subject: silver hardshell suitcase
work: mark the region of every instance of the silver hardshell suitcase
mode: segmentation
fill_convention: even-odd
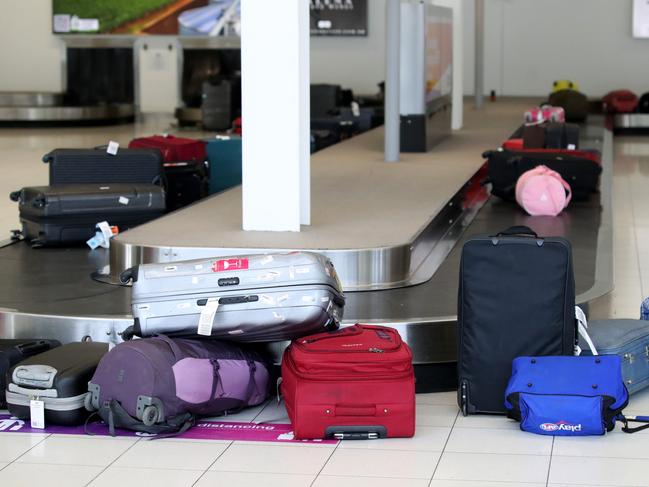
[[[159,264],[146,264],[126,270],[121,276],[122,282],[133,281],[132,308],[134,319],[133,329],[126,332],[124,339],[132,334],[142,337],[160,333],[189,335],[198,334],[244,342],[277,341],[293,339],[328,329],[336,329],[343,316],[344,297],[336,272],[330,260],[320,254],[303,252],[225,257]]]

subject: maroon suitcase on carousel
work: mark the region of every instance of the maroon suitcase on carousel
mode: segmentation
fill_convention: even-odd
[[[129,148],[139,148],[158,149],[162,154],[167,193],[167,210],[172,211],[186,206],[208,195],[208,188],[206,143],[204,141],[167,135],[155,135],[151,136],[133,139],[129,144]]]
[[[624,89],[622,90],[617,90],[607,93],[602,99],[604,111],[610,113],[631,113],[636,111],[638,104],[638,98],[636,94],[629,90]]]
[[[387,327],[356,324],[334,332],[326,332],[294,340],[285,351],[282,361],[282,378],[281,389],[296,439],[318,438],[363,439],[394,437],[412,437],[415,432],[415,382],[411,351],[396,330]]]
[[[128,148],[136,148],[159,149],[162,155],[164,162],[179,162],[198,161],[202,162],[207,160],[205,142],[198,140],[173,136],[174,135],[154,135],[151,136],[133,139],[129,144]]]

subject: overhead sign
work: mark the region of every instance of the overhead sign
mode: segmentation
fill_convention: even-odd
[[[367,36],[368,26],[368,0],[310,0],[310,32],[312,36]]]

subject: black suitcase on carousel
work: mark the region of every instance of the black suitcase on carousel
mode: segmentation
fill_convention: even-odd
[[[335,112],[338,107],[342,106],[343,102],[343,91],[340,85],[330,84],[310,84],[310,109],[311,117],[325,117]]]
[[[230,129],[234,120],[241,116],[241,77],[235,76],[228,78],[221,76],[216,76],[203,83],[202,88],[202,98],[201,109],[202,125],[205,130],[224,131]]]
[[[359,126],[358,121],[338,115],[329,115],[331,116],[326,116],[311,118],[310,123],[310,129],[313,131],[327,131],[340,139],[345,139],[351,137],[359,132]]]
[[[460,268],[458,303],[458,403],[464,415],[476,413],[505,413],[504,392],[511,373],[511,366],[514,358],[521,356],[572,355],[576,346],[575,293],[571,248],[569,241],[559,237],[540,237],[527,227],[512,227],[495,235],[476,236],[469,239],[463,247]]]
[[[163,168],[163,161],[161,152],[157,149],[119,149],[115,155],[109,154],[105,148],[96,148],[92,149],[56,149],[42,157],[43,162],[49,163],[49,185],[70,184],[96,184],[119,183],[146,184],[162,184]]]
[[[29,339],[0,339],[0,410],[6,407],[5,397],[6,385],[6,376],[11,367],[31,356],[47,351],[61,345],[57,340]]]
[[[204,161],[185,161],[181,162],[168,162],[164,163],[164,171],[167,189],[167,211],[172,211],[189,205],[207,196],[209,191],[209,182],[207,174],[207,169]]]
[[[11,199],[19,202],[19,211],[23,237],[34,246],[46,246],[83,243],[95,235],[95,224],[105,220],[112,226],[116,226],[122,231],[146,222],[163,215],[165,211],[165,193],[162,187],[150,184],[135,185],[129,184],[71,184],[52,186],[30,187],[11,193]]]
[[[540,124],[529,124],[523,125],[522,136],[525,149],[565,149],[574,150],[579,148],[579,125],[570,123],[551,122]]]
[[[515,150],[499,149],[484,152],[483,157],[487,159],[488,169],[487,181],[492,185],[491,194],[507,200],[515,201],[515,189],[518,179],[523,173],[540,165],[544,165],[557,172],[567,181],[571,188],[574,201],[585,200],[598,190],[599,178],[602,171],[601,160],[601,154],[595,150],[566,150],[544,149],[531,149]]]
[[[37,398],[44,402],[45,424],[72,425],[82,424],[87,418],[89,414],[85,406],[88,390],[88,383],[91,379],[100,360],[108,351],[108,343],[78,342],[64,345],[31,357],[14,366],[7,375],[6,401],[10,413],[20,419],[30,419],[30,400]]]

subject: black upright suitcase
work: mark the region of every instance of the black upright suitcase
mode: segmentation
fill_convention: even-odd
[[[6,407],[5,397],[6,385],[6,376],[11,367],[31,356],[47,351],[61,345],[57,340],[27,339],[0,339],[0,410]]]
[[[207,196],[209,191],[209,182],[205,162],[201,161],[184,161],[182,162],[168,162],[164,163],[164,167],[167,190],[167,195],[166,199],[167,211],[173,211],[191,204]]]
[[[463,247],[460,268],[458,310],[458,403],[464,415],[476,413],[505,413],[504,392],[511,373],[512,359],[521,356],[573,355],[578,333],[575,318],[575,289],[570,242],[560,237],[540,237],[527,227],[512,227],[496,235],[471,237]]]
[[[203,83],[202,88],[202,100],[201,107],[202,125],[204,129],[209,130],[222,131],[230,129],[234,120],[241,115],[241,82],[239,77],[226,78],[222,76],[216,76]]]
[[[108,351],[108,343],[77,342],[64,345],[26,359],[12,368],[7,375],[6,399],[9,412],[20,419],[30,419],[30,400],[38,398],[44,402],[45,422],[60,425],[71,425],[82,424],[90,413],[84,408],[88,391],[88,383],[91,379],[100,360]]]
[[[19,210],[23,237],[35,246],[44,246],[83,243],[95,235],[95,226],[98,222],[106,221],[113,226],[118,226],[121,231],[131,228],[163,215],[165,211],[165,192],[160,186],[148,184],[137,185],[125,184],[98,185],[94,184],[73,184],[53,186],[28,187],[16,192],[11,193],[11,199],[19,202]]]
[[[570,123],[549,122],[541,124],[527,124],[522,126],[522,136],[525,149],[565,149],[574,150],[579,148],[579,125]]]
[[[343,91],[340,85],[332,84],[310,84],[310,109],[311,117],[325,117],[335,112],[338,107],[342,106],[343,102]]]
[[[550,149],[567,149],[572,150],[579,149],[579,125],[571,123],[549,122],[546,127],[545,148]]]
[[[120,183],[143,184],[162,184],[163,168],[163,160],[161,152],[157,149],[119,149],[115,155],[109,154],[104,147],[93,149],[56,149],[43,156],[43,162],[49,163],[49,185],[70,184],[97,184]]]
[[[641,95],[638,102],[638,107],[637,109],[639,113],[649,113],[649,92],[648,92]]]

